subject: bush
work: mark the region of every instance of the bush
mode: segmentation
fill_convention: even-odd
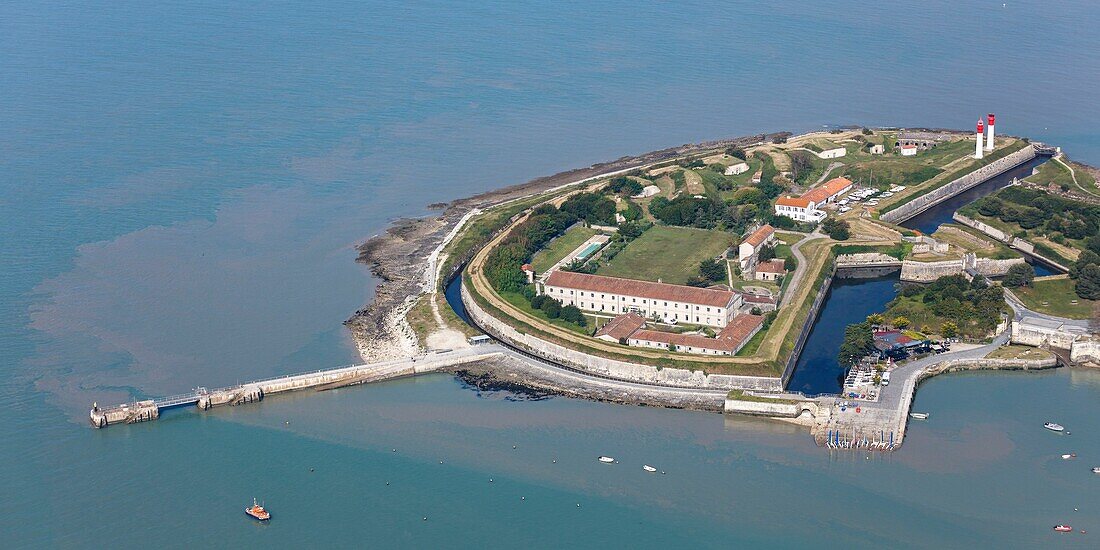
[[[587,322],[580,309],[572,305],[568,305],[561,308],[560,314],[560,318],[566,321],[574,323],[582,327],[586,326]]]
[[[1079,271],[1075,289],[1076,294],[1081,298],[1089,300],[1100,300],[1100,265],[1094,264],[1089,264]]]
[[[548,296],[544,295],[536,295],[530,299],[530,303],[533,309],[539,310],[548,298]]]
[[[1024,263],[1012,265],[1007,272],[1002,281],[1003,285],[1010,288],[1016,288],[1026,286],[1031,286],[1035,276],[1034,268],[1030,264]]]
[[[822,222],[821,227],[823,231],[835,240],[842,241],[847,240],[850,236],[850,227],[847,221],[836,219],[837,218],[828,217]]]
[[[633,196],[641,193],[644,186],[634,179],[625,176],[622,176],[611,179],[606,188],[609,192],[618,194],[624,196]]]
[[[868,128],[864,127],[861,131],[863,135],[873,135],[874,133],[873,131]]]
[[[542,304],[540,308],[550,319],[555,319],[560,317],[562,309],[561,302],[552,298],[547,298]]]
[[[743,148],[735,146],[727,149],[726,152],[729,156],[737,158],[741,160],[747,160],[747,155]]]
[[[704,260],[700,263],[699,270],[700,276],[707,280],[716,282],[726,280],[727,275],[725,266],[721,263],[712,258]]]

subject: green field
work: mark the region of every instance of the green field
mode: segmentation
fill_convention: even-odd
[[[1064,185],[1071,189],[1074,185],[1073,176],[1070,171],[1063,165],[1055,161],[1051,160],[1039,165],[1037,173],[1026,178],[1025,181],[1045,185],[1052,183],[1060,186]]]
[[[579,246],[589,238],[596,234],[596,231],[578,224],[568,229],[566,233],[554,239],[546,246],[537,252],[532,260],[532,266],[538,274],[550,269],[556,263]]]
[[[1074,287],[1075,282],[1067,278],[1061,279],[1038,279],[1033,282],[1033,287],[1022,287],[1011,290],[1028,308],[1038,312],[1075,319],[1088,319],[1095,315],[1100,314],[1100,301],[1094,301],[1081,299],[1075,294]]]
[[[683,285],[690,277],[698,275],[698,266],[702,260],[719,256],[731,245],[731,237],[725,232],[666,226],[655,226],[630,243],[608,263],[598,269],[597,274],[602,275],[652,281],[660,279],[664,282]]]

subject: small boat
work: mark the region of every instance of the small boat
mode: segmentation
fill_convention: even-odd
[[[649,465],[643,465],[643,469],[647,472],[653,473],[657,471],[657,469]]]
[[[1070,526],[1062,524],[1061,524],[1054,526],[1053,529],[1058,532],[1072,532],[1073,528]]]
[[[1093,467],[1092,470],[1092,472],[1096,474],[1100,474],[1100,467]]]
[[[1071,459],[1076,458],[1076,454],[1075,453],[1071,453],[1069,454],[1062,454],[1061,457],[1063,460],[1067,460]]]
[[[1059,424],[1051,422],[1044,423],[1044,428],[1052,431],[1059,432],[1064,432],[1064,427]]]
[[[260,521],[266,521],[270,519],[270,513],[262,506],[258,504],[255,498],[252,506],[245,509],[245,513],[249,516]]]
[[[615,461],[616,460],[612,457],[606,456],[600,456],[599,455],[598,460],[603,463],[614,463]]]
[[[914,413],[910,413],[910,416],[915,419],[919,419],[923,420],[929,418],[929,413],[917,412],[912,412]]]

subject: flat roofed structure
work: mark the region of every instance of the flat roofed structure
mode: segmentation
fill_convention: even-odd
[[[761,329],[764,317],[753,315],[742,315],[730,322],[714,339],[701,335],[681,334],[643,329],[635,331],[628,339],[628,343],[633,346],[656,348],[667,348],[671,345],[675,347],[675,351],[715,355],[734,355]]]
[[[560,301],[566,305],[573,305],[583,310],[613,314],[634,312],[646,317],[653,317],[664,320],[724,327],[736,314],[742,303],[741,294],[730,290],[710,289],[562,271],[553,272],[540,283],[539,291]]]

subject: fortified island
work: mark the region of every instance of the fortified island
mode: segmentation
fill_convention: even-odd
[[[94,405],[89,417],[94,427],[156,419],[163,409],[193,405],[200,409],[253,402],[275,393],[308,388],[324,390],[428,372],[452,372],[475,384],[609,401],[764,416],[805,425],[822,447],[892,450],[901,446],[911,416],[910,405],[920,380],[939,373],[967,369],[1027,369],[1100,365],[1100,171],[1069,160],[1058,148],[996,133],[991,113],[971,133],[947,130],[854,127],[797,135],[784,132],[682,146],[568,172],[443,205],[441,215],[398,222],[360,247],[360,258],[381,280],[374,301],[346,322],[366,363],[104,408]],[[801,355],[835,279],[890,276],[897,275],[897,296],[881,311],[849,323],[837,359],[846,370],[833,390],[803,393],[790,386]],[[947,221],[924,231],[908,222],[945,205],[953,211]]]

